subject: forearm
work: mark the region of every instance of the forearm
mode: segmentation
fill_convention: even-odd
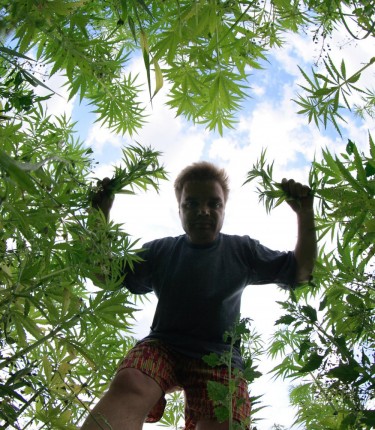
[[[296,281],[299,283],[308,281],[311,277],[314,267],[317,255],[317,243],[314,219],[314,212],[313,209],[307,210],[297,213],[298,231],[298,235],[295,250],[295,255],[297,262],[297,266]]]

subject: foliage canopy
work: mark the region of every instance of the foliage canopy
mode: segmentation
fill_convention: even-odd
[[[180,115],[220,132],[234,125],[235,114],[249,93],[248,77],[251,70],[263,68],[273,47],[281,47],[288,32],[312,32],[314,40],[324,43],[338,26],[342,26],[351,39],[357,41],[374,37],[375,31],[372,0],[341,1],[321,0],[289,1],[220,1],[212,0],[147,2],[139,0],[113,0],[102,2],[83,0],[23,1],[17,0],[10,3],[3,0],[0,28],[6,37],[0,48],[1,57],[33,84],[40,84],[44,78],[58,72],[66,75],[70,98],[78,93],[80,100],[87,99],[98,116],[98,121],[105,123],[118,133],[133,133],[143,124],[145,107],[137,96],[139,85],[136,77],[129,72],[130,62],[141,53],[144,61],[151,98],[159,91],[165,79],[170,85],[168,104]],[[328,57],[324,62],[328,74],[314,73],[312,79],[303,71],[306,82],[305,93],[297,101],[309,118],[317,123],[330,121],[337,127],[336,117],[340,106],[350,107],[347,98],[349,92],[359,92],[362,101],[356,108],[358,112],[373,114],[374,94],[372,90],[361,85],[361,72],[368,67],[373,67],[374,59],[370,55],[365,65],[349,77],[346,73],[345,61],[336,67]],[[26,57],[32,48],[38,68]]]
[[[90,178],[94,163],[92,151],[74,138],[74,124],[66,117],[51,117],[41,105],[49,96],[39,96],[36,87],[48,89],[48,78],[57,73],[65,76],[70,99],[75,96],[90,103],[100,122],[119,134],[134,133],[144,124],[146,107],[139,98],[140,80],[130,72],[131,62],[141,54],[147,77],[150,101],[168,81],[168,104],[178,114],[222,133],[225,127],[232,127],[243,100],[250,95],[248,80],[251,72],[265,66],[273,47],[281,47],[288,32],[312,32],[314,40],[324,45],[337,26],[342,26],[351,40],[374,38],[374,8],[371,0],[239,1],[196,0],[178,1],[109,0],[104,2],[81,0],[0,0],[0,142],[0,420],[2,428],[22,428],[75,429],[89,406],[99,397],[112,375],[118,361],[133,343],[131,328],[136,306],[135,299],[119,285],[137,257],[137,241],[132,241],[121,225],[106,222],[101,214],[90,211],[88,197],[93,186]],[[313,164],[310,184],[321,199],[318,226],[322,239],[329,233],[336,242],[335,250],[321,254],[314,285],[300,288],[288,303],[280,303],[286,313],[280,320],[269,354],[282,355],[283,361],[274,371],[279,375],[300,378],[310,375],[312,379],[294,389],[290,398],[299,409],[297,419],[309,429],[353,429],[374,427],[374,412],[369,401],[374,392],[373,332],[374,314],[374,197],[375,149],[370,137],[370,155],[360,154],[354,142],[348,142],[347,153],[337,156],[324,149],[322,161]],[[342,109],[353,109],[362,115],[374,115],[374,91],[363,82],[362,72],[375,66],[371,55],[358,71],[348,74],[345,60],[336,65],[328,55],[323,60],[324,71],[313,69],[311,73],[301,70],[305,84],[296,99],[300,112],[318,125],[332,123],[339,133]],[[115,169],[117,191],[132,193],[141,188],[156,187],[166,176],[154,149],[135,146],[124,149],[122,165]],[[251,178],[263,177],[263,195],[270,211],[273,197],[283,198],[264,161],[253,169]],[[353,107],[350,96],[357,92],[360,101]],[[311,297],[321,300],[316,308],[310,304]],[[178,420],[166,419],[166,425],[176,425]],[[99,282],[97,272],[106,275]]]
[[[269,351],[271,357],[279,357],[283,359],[274,369],[275,376],[294,379],[298,381],[291,393],[291,403],[298,408],[296,423],[305,424],[306,429],[372,429],[375,424],[375,364],[374,360],[375,286],[374,258],[375,254],[375,144],[369,136],[369,155],[360,152],[355,143],[349,140],[345,153],[335,156],[327,149],[323,150],[322,161],[314,161],[310,174],[310,186],[320,203],[317,209],[316,226],[320,244],[320,252],[312,283],[298,288],[290,294],[290,300],[279,303],[285,313],[274,323],[277,327]],[[272,180],[272,165],[265,165],[265,152],[249,173],[249,180],[260,180],[259,194],[269,211],[285,197],[280,195],[278,184]]]

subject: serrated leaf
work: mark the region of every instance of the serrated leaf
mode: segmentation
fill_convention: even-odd
[[[349,139],[347,144],[346,147],[346,151],[349,155],[353,154],[354,150],[356,146],[354,142],[353,142]]]
[[[229,390],[227,386],[221,383],[214,381],[208,381],[207,386],[208,394],[211,400],[215,402],[217,401],[224,402],[226,401],[228,396]]]
[[[285,315],[276,320],[275,325],[284,324],[289,325],[297,319],[291,315]]]
[[[355,366],[351,364],[340,364],[340,365],[330,370],[326,375],[332,378],[336,378],[345,383],[349,383],[355,381],[360,375],[360,374]]]
[[[222,423],[228,420],[229,418],[229,411],[227,407],[223,406],[218,406],[214,408],[215,417],[216,417],[219,423]]]
[[[313,307],[309,305],[306,305],[301,307],[301,311],[308,317],[311,322],[316,322],[317,320],[317,312]]]
[[[211,353],[208,355],[206,355],[202,357],[203,361],[207,364],[212,367],[215,367],[223,363],[219,355],[215,353]]]
[[[328,95],[334,92],[337,89],[334,87],[330,88],[321,88],[315,91],[313,94],[314,97],[319,97]]]
[[[19,185],[21,189],[28,192],[33,195],[38,194],[38,192],[29,174],[25,172],[18,166],[16,161],[9,156],[4,151],[0,149],[0,168],[6,171],[13,180]]]
[[[349,78],[348,78],[347,82],[352,83],[352,84],[357,82],[360,79],[361,75],[362,74],[358,73],[356,74],[355,74]]]
[[[318,369],[322,363],[324,357],[315,352],[313,352],[309,358],[306,364],[299,369],[299,373],[311,372]]]

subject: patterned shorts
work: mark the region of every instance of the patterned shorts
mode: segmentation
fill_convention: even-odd
[[[228,370],[224,367],[211,367],[199,359],[191,358],[174,351],[160,341],[148,340],[139,342],[135,347],[131,349],[119,366],[118,371],[125,368],[136,368],[153,379],[159,384],[164,393],[180,390],[185,392],[185,430],[193,430],[199,420],[206,419],[216,420],[213,401],[208,398],[207,381],[214,381],[228,385]],[[250,403],[246,380],[241,380],[238,385],[233,405],[233,419],[240,423],[248,423],[250,415]],[[166,404],[164,394],[149,413],[146,422],[151,423],[159,421],[163,415]],[[238,399],[244,400],[238,403]]]

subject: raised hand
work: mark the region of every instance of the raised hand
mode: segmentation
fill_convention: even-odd
[[[109,219],[109,214],[113,204],[114,198],[113,188],[111,185],[111,178],[106,177],[102,180],[98,180],[96,188],[94,188],[90,197],[91,206],[96,209],[102,211],[106,219]]]
[[[281,183],[282,188],[289,198],[286,200],[290,207],[297,213],[313,210],[313,196],[309,187],[293,180],[284,178]]]

